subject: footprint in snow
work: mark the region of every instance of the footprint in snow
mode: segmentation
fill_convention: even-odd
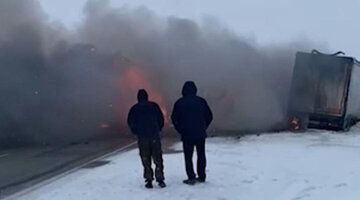
[[[251,180],[243,180],[242,183],[248,184],[252,184],[254,182]]]
[[[311,187],[308,187],[302,190],[302,192],[309,192],[314,190],[318,188],[314,186],[309,186]]]
[[[336,188],[345,187],[349,185],[345,183],[341,183],[336,185],[333,187]]]
[[[304,195],[299,196],[292,199],[293,200],[299,200],[312,196],[308,194],[304,194]]]

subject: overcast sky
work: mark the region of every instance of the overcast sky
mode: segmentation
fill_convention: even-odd
[[[359,24],[360,16],[360,0],[261,0],[152,0],[111,0],[112,4],[117,7],[123,5],[138,6],[145,5],[160,16],[176,16],[199,20],[208,16],[213,16],[217,18],[230,29],[234,30],[237,34],[247,37],[255,38],[258,43],[263,44],[281,43],[306,38],[316,43],[322,43],[326,44],[334,51],[341,50],[360,59],[360,43],[358,38],[360,34],[360,28]],[[40,0],[44,9],[52,20],[59,20],[71,27],[80,21],[82,16],[82,8],[86,0],[63,0],[59,1],[51,0]]]

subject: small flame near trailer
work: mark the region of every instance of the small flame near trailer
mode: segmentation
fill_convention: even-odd
[[[300,119],[296,117],[295,117],[291,120],[290,125],[291,131],[299,131],[300,129]]]

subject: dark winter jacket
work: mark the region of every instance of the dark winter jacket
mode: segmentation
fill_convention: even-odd
[[[139,90],[138,95],[138,103],[133,106],[130,110],[127,121],[130,128],[132,132],[140,138],[159,138],[159,133],[162,129],[164,125],[164,120],[163,115],[160,108],[156,103],[148,101],[148,96],[145,90]]]
[[[175,104],[173,110],[171,118],[173,123],[176,130],[181,134],[182,140],[194,140],[207,137],[206,129],[207,129],[211,122],[213,117],[210,108],[207,103],[206,100],[196,95],[197,89],[193,82],[188,81],[185,84],[182,91],[183,97],[178,100]]]

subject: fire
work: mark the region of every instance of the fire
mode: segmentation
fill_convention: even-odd
[[[124,57],[119,56],[113,59],[112,67],[113,65],[114,81],[114,85],[117,89],[118,93],[113,95],[116,98],[115,103],[113,108],[115,111],[116,126],[120,129],[126,127],[126,122],[127,114],[130,108],[136,101],[136,94],[139,89],[145,89],[149,94],[149,99],[159,104],[161,110],[164,116],[166,126],[169,125],[169,120],[168,113],[166,109],[165,99],[163,94],[159,88],[156,81],[158,81],[158,74],[153,71],[154,69],[150,71],[146,69]]]
[[[105,123],[101,123],[100,126],[100,128],[105,129],[106,129],[110,128],[109,124]]]
[[[168,119],[168,115],[167,111],[165,107],[165,102],[162,94],[161,93],[154,85],[147,74],[144,71],[137,67],[133,66],[131,66],[126,69],[123,75],[123,84],[132,92],[130,93],[136,94],[137,91],[142,88],[147,90],[149,94],[149,99],[159,104],[160,107],[165,119],[165,123],[167,124],[169,120]]]
[[[294,117],[291,121],[290,123],[291,125],[292,130],[294,131],[298,131],[300,128],[300,123],[298,118],[296,117]]]

